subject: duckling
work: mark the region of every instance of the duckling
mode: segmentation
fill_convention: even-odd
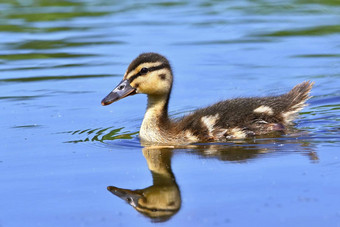
[[[147,161],[148,167],[151,172],[153,180],[153,185],[142,189],[133,190],[115,187],[116,186],[108,186],[107,189],[112,193],[127,202],[139,212],[151,218],[153,221],[158,222],[166,221],[178,212],[181,206],[181,194],[174,175],[171,168],[171,163],[172,149],[161,148],[159,147],[155,148],[145,147],[143,150],[143,154]]]
[[[310,93],[313,83],[309,81],[303,82],[295,86],[292,90],[285,94],[277,96],[245,98],[239,98],[231,99],[219,102],[208,107],[199,109],[192,113],[179,119],[173,120],[169,118],[168,111],[168,106],[173,83],[173,74],[169,61],[163,56],[157,53],[143,53],[131,62],[122,80],[102,101],[102,105],[108,105],[125,97],[136,94],[146,94],[148,98],[147,109],[141,126],[139,135],[142,143],[149,144],[173,144],[173,145],[203,142],[224,142],[233,139],[243,139],[273,132],[285,132],[288,126],[292,125],[293,121],[300,110],[306,106],[306,102],[310,97]]]

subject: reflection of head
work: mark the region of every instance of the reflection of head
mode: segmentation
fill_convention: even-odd
[[[169,186],[157,186],[159,187],[153,185],[147,188],[139,190],[131,190],[119,188],[111,186],[108,187],[108,190],[114,194],[127,202],[138,211],[143,214],[151,218],[153,221],[158,222],[166,221],[175,214],[179,210],[181,203],[178,188]]]
[[[167,149],[152,149],[144,148],[143,153],[146,159],[153,178],[153,185],[144,189],[134,190],[124,189],[112,186],[108,186],[108,190],[112,193],[127,202],[139,212],[147,216],[156,222],[162,222],[167,220],[177,213],[181,206],[181,198],[179,189],[171,169],[171,150]]]

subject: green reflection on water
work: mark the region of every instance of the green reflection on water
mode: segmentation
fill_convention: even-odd
[[[95,63],[85,63],[83,64],[65,64],[49,66],[38,66],[26,67],[16,68],[0,69],[0,72],[11,71],[21,71],[26,70],[43,69],[60,68],[80,67],[85,66],[99,66],[104,64],[99,63],[93,64]],[[102,75],[102,77],[111,76],[118,76],[118,75]]]
[[[327,5],[336,6],[340,6],[340,1],[338,0],[297,0],[296,3],[299,4],[314,4]]]
[[[206,45],[214,45],[227,44],[231,44],[254,43],[264,43],[273,42],[273,40],[265,38],[258,38],[256,39],[239,39],[221,40],[217,40],[199,41],[181,42],[174,43],[173,45],[201,45],[199,46]]]
[[[26,24],[23,26],[11,24],[1,24],[0,27],[0,31],[3,32],[7,32],[20,33],[24,32],[37,33],[44,33],[64,31],[81,31],[91,29],[88,27],[68,27],[64,26],[50,27],[41,27],[43,28],[33,27]]]
[[[80,135],[85,134],[87,138],[83,139],[67,141],[64,143],[76,143],[92,141],[96,141],[103,142],[108,140],[127,139],[131,139],[136,135],[138,134],[138,130],[137,132],[121,131],[125,128],[124,127],[115,129],[112,128],[114,127],[108,127],[106,128],[87,129],[83,130],[70,131],[66,132],[66,133],[74,135]]]
[[[36,28],[28,26],[22,26],[10,24],[0,24],[0,31],[3,32],[34,32],[39,30],[40,29]]]
[[[93,17],[106,15],[108,13],[102,12],[56,12],[52,13],[32,13],[16,14],[12,14],[7,17],[10,19],[23,19],[28,22],[48,21],[65,20],[71,19],[77,17]]]
[[[11,46],[15,49],[52,49],[69,47],[84,46],[98,45],[111,44],[122,44],[125,42],[117,41],[107,41],[109,42],[104,41],[100,42],[101,41],[95,42],[73,42],[65,40],[31,40],[25,42],[13,44],[9,45]]]
[[[73,1],[54,0],[44,1],[46,0],[7,0],[6,2],[7,4],[11,4],[13,6],[32,6],[36,7],[57,6],[61,7],[70,6],[80,6],[84,4],[84,3]]]
[[[8,2],[5,8],[6,10],[4,14],[7,19],[21,19],[27,22],[53,21],[62,20],[68,20],[77,17],[95,17],[109,14],[107,12],[100,11],[100,12],[95,11],[91,8],[87,7],[88,4],[85,2],[63,1],[56,1],[34,0],[21,0],[17,1],[13,0]]]
[[[55,80],[59,80],[76,79],[93,78],[112,77],[115,75],[110,75],[104,74],[102,75],[83,75],[65,76],[48,76],[34,77],[14,78],[4,79],[0,79],[0,82],[33,82],[38,81]]]
[[[172,1],[173,2],[169,1],[165,1],[167,2],[161,2],[153,3],[153,5],[164,7],[169,7],[173,6],[177,7],[178,6],[182,6],[187,4],[187,2],[179,1],[176,2]]]
[[[22,54],[16,54],[0,55],[0,59],[7,60],[17,60],[36,59],[40,59],[59,58],[68,58],[81,57],[96,56],[92,54],[79,54],[61,53],[24,53]]]
[[[306,55],[294,55],[293,57],[311,58],[339,58],[340,56],[340,54],[308,54]]]
[[[328,35],[333,34],[340,33],[340,25],[325,25],[321,26],[317,26],[305,29],[301,29],[297,30],[298,29],[290,30],[285,30],[259,35],[262,36],[275,36],[279,37],[284,36],[315,36]]]
[[[312,110],[322,110],[323,113],[325,113],[325,111],[329,111],[334,112],[331,110],[339,110],[340,108],[340,104],[330,104],[326,105],[321,105],[314,107],[309,108]],[[340,102],[340,98],[339,96],[339,100]],[[311,110],[310,112],[312,112]]]

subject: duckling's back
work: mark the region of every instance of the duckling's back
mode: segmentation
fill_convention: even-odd
[[[189,131],[201,141],[222,141],[230,139],[239,139],[251,136],[265,134],[274,131],[284,131],[288,125],[291,125],[297,114],[306,105],[305,101],[309,99],[309,93],[314,83],[307,81],[295,86],[292,90],[285,94],[279,96],[252,98],[240,98],[222,101],[206,108],[200,109],[177,122],[178,130]]]

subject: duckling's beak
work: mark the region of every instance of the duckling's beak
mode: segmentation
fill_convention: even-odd
[[[143,197],[142,194],[143,193],[139,190],[135,190],[135,191],[127,189],[124,189],[112,186],[108,186],[107,189],[113,194],[124,200],[134,207],[135,207],[139,204],[138,203],[139,198]]]
[[[136,89],[131,86],[128,80],[122,80],[116,87],[113,91],[108,94],[101,102],[101,103],[103,106],[108,105],[123,98],[127,97],[127,96],[136,94]]]

